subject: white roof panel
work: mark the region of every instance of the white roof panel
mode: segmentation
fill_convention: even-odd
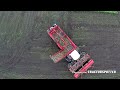
[[[75,60],[77,60],[80,56],[80,54],[75,50],[69,55]]]

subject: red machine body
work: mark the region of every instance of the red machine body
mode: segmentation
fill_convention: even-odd
[[[50,55],[50,58],[56,63],[70,55],[74,50],[78,51],[79,49],[80,48],[76,46],[73,42],[66,34],[59,26],[55,24],[54,26],[49,28],[47,31],[49,35],[54,41],[60,49],[61,50],[56,53],[52,55]],[[93,58],[92,60],[88,54],[84,54],[84,56],[83,54],[81,58],[80,56],[77,60],[71,60],[73,61],[71,62],[75,64],[68,63],[70,64],[69,66],[69,70],[72,72],[74,72],[74,77],[77,78],[89,69],[93,64],[94,63]]]

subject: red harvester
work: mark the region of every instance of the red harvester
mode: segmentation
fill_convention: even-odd
[[[79,50],[79,47],[74,44],[74,43],[66,34],[58,25],[54,24],[54,25],[47,30],[47,31],[49,35],[54,41],[60,49],[60,51],[59,51],[53,55],[50,55],[50,58],[56,63],[65,58],[68,63],[68,67],[71,72],[74,73],[74,77],[77,78],[82,75],[82,74],[87,72],[87,71],[94,63],[93,59],[91,59],[90,55],[86,54],[88,53],[83,52],[79,52],[80,48]]]

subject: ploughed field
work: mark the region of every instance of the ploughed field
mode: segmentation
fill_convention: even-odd
[[[74,79],[73,74],[69,71],[67,67],[67,63],[64,59],[59,62],[55,64],[50,58],[48,55],[53,54],[59,50],[56,45],[53,41],[48,35],[47,33],[47,29],[55,23],[61,27],[65,32],[73,41],[78,46],[84,45],[86,46],[81,48],[82,51],[86,51],[92,58],[95,62],[94,67],[92,70],[116,70],[116,74],[84,74],[82,79],[116,79],[120,78],[120,46],[120,17],[119,13],[117,14],[107,14],[107,13],[79,11],[1,11],[0,14],[0,78],[6,79],[7,78],[16,78],[23,79],[21,78],[30,79]]]

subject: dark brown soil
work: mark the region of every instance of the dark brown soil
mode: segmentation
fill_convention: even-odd
[[[34,79],[32,78],[43,79],[74,79],[72,73],[68,71],[67,64],[67,63],[64,59],[58,63],[55,64],[50,58],[49,55],[54,53],[58,51],[58,49],[56,45],[51,38],[47,35],[47,30],[51,25],[55,23],[58,24],[75,43],[75,44],[79,46],[81,45],[85,45],[85,47],[80,49],[89,53],[94,60],[95,62],[93,70],[116,70],[117,74],[89,74],[83,75],[83,79],[100,79],[111,78],[116,79],[120,78],[120,25],[119,20],[120,22],[119,14],[117,15],[109,14],[94,12],[74,12],[76,11],[68,12],[63,11],[55,12],[56,11],[51,12],[47,11],[33,12],[6,12],[2,12],[1,10],[0,15],[0,32],[4,34],[0,34],[0,46],[1,50],[0,51],[0,78],[29,78]],[[18,36],[12,38],[13,32],[18,34]],[[20,34],[21,35],[20,39],[16,40]],[[22,34],[18,33],[20,30]]]

